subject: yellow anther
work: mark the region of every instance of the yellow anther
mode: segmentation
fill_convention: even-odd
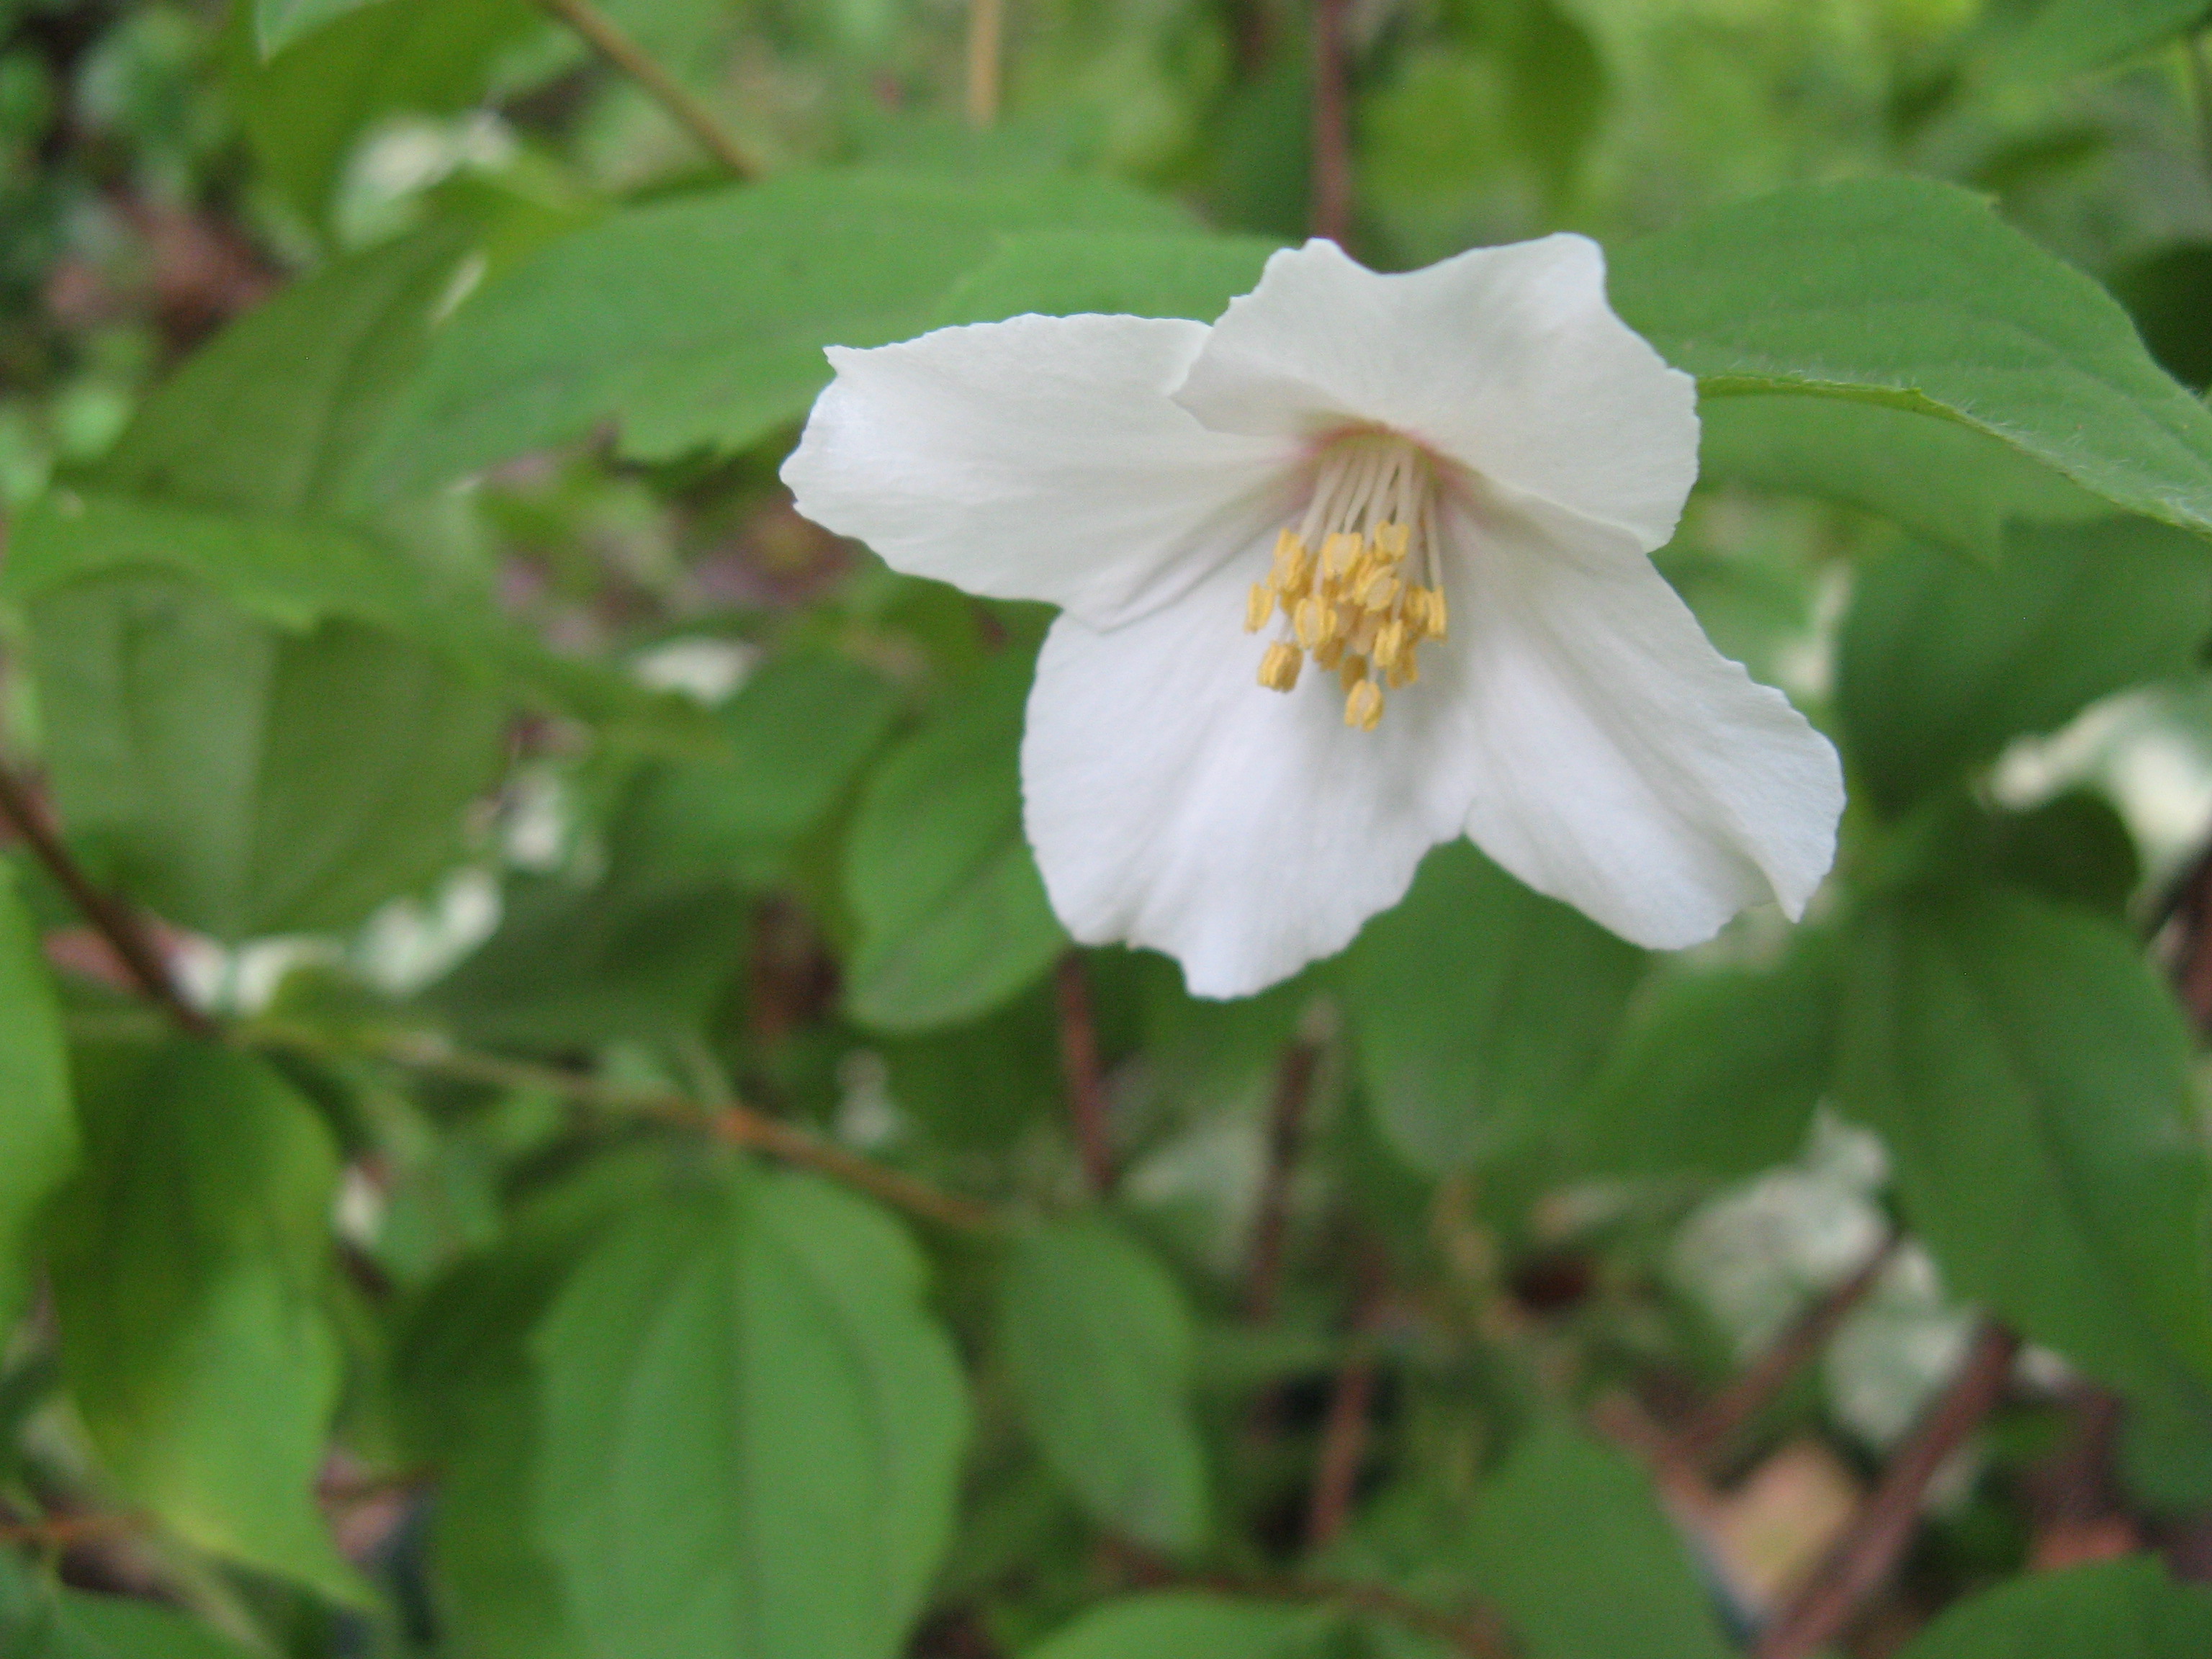
[[[1302,541],[1291,532],[1285,530],[1279,537],[1268,585],[1287,599],[1294,599],[1301,596],[1310,582],[1312,571],[1312,561]]]
[[[1350,689],[1346,703],[1345,720],[1347,726],[1363,731],[1373,731],[1381,720],[1384,700],[1381,687],[1373,679],[1362,679]]]
[[[1446,637],[1448,620],[1445,596],[1440,586],[1425,589],[1423,634],[1427,637],[1441,640]]]
[[[1375,661],[1387,670],[1394,670],[1409,645],[1407,629],[1402,621],[1393,619],[1383,625],[1376,634],[1373,652]]]
[[[1249,592],[1245,629],[1247,632],[1256,632],[1267,623],[1274,610],[1274,593],[1265,585],[1255,583]]]
[[[1286,693],[1295,688],[1304,660],[1303,653],[1288,641],[1278,641],[1271,645],[1262,659],[1258,678],[1261,686]]]
[[[1309,596],[1297,603],[1291,619],[1298,644],[1307,650],[1317,650],[1339,634],[1334,608],[1318,596]]]
[[[1348,691],[1367,677],[1367,664],[1364,659],[1356,653],[1345,656],[1338,669],[1340,687]]]
[[[1373,533],[1375,545],[1382,557],[1394,563],[1404,558],[1410,545],[1410,527],[1406,524],[1393,520],[1377,526]]]
[[[1327,672],[1334,672],[1344,659],[1346,648],[1345,641],[1340,636],[1329,639],[1314,652],[1315,659],[1319,667]]]
[[[1398,597],[1401,587],[1399,579],[1386,568],[1376,573],[1367,580],[1361,591],[1360,602],[1365,609],[1376,611],[1387,611]]]
[[[1359,557],[1364,545],[1364,538],[1357,533],[1340,532],[1330,534],[1323,543],[1321,562],[1324,576],[1340,579],[1347,574]]]

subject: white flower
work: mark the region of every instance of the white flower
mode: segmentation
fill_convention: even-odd
[[[1580,236],[1472,251],[1411,275],[1374,275],[1324,240],[1273,256],[1258,286],[1212,325],[1123,316],[1021,317],[830,356],[836,372],[782,472],[805,515],[869,544],[894,568],[983,593],[1060,605],[1037,666],[1021,757],[1027,830],[1055,910],[1078,940],[1151,945],[1178,958],[1194,994],[1229,997],[1255,991],[1346,945],[1366,918],[1401,899],[1427,848],[1464,834],[1516,877],[1644,945],[1675,948],[1707,938],[1740,908],[1771,897],[1796,917],[1831,864],[1843,792],[1836,754],[1783,697],[1717,653],[1647,556],[1669,538],[1696,471],[1695,389],[1608,309],[1600,249]]]

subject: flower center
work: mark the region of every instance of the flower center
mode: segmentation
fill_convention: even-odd
[[[1346,696],[1346,725],[1371,732],[1382,718],[1386,694],[1418,681],[1418,645],[1445,637],[1447,616],[1437,555],[1431,465],[1419,447],[1400,437],[1365,432],[1340,441],[1324,453],[1304,520],[1278,536],[1273,570],[1249,594],[1245,630],[1256,633],[1279,614],[1278,637],[1261,659],[1260,684],[1283,693],[1294,689],[1309,653],[1321,670],[1335,673]]]

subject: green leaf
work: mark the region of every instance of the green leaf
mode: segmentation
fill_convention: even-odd
[[[1833,975],[1826,937],[1799,930],[1779,961],[1768,966],[1677,969],[1656,975],[1639,1000],[1623,1038],[1573,1110],[1589,1167],[1638,1175],[1693,1175],[1719,1182],[1744,1177],[1787,1160],[1802,1149],[1815,1106],[1829,1085],[1832,1064]]]
[[[2051,257],[1998,220],[1982,199],[1952,185],[1899,178],[1792,188],[1755,199],[1620,248],[1612,259],[1611,294],[1623,317],[1673,363],[1698,375],[1705,396],[1787,392],[1875,403],[1943,416],[1989,433],[2117,506],[2201,532],[2212,532],[2212,414],[2151,362],[2126,314],[2093,280]]]
[[[80,1101],[88,1148],[83,1170],[64,1192],[53,1231],[52,1275],[65,1379],[102,1462],[125,1499],[194,1546],[295,1579],[341,1599],[360,1600],[363,1587],[333,1548],[312,1495],[340,1381],[340,1352],[324,1309],[337,1154],[321,1120],[260,1060],[182,1039],[160,1046],[79,1054]]]
[[[2130,261],[2109,278],[2116,296],[2127,307],[2154,357],[2184,384],[2201,392],[2212,385],[2212,241],[2186,240],[2166,244]]]
[[[1043,972],[1066,945],[1023,835],[1018,750],[1032,657],[1010,648],[945,712],[891,751],[868,781],[851,830],[845,889],[860,936],[849,965],[846,1002],[856,1020],[889,1031],[914,1031],[972,1018],[1006,1004]]]
[[[263,57],[270,57],[292,41],[372,0],[253,0],[253,17],[257,40]]]
[[[263,174],[290,206],[314,223],[322,221],[352,145],[373,123],[404,111],[440,116],[466,109],[485,95],[488,68],[496,55],[543,21],[530,0],[382,0],[357,6],[266,60],[243,25],[232,30],[227,66],[231,97]]]
[[[1314,1613],[1278,1605],[1243,1601],[1200,1592],[1176,1591],[1128,1596],[1092,1609],[1047,1640],[1024,1651],[1024,1659],[1284,1659],[1316,1621]]]
[[[1462,1169],[1545,1132],[1602,1058],[1646,957],[1562,903],[1535,895],[1462,842],[1431,852],[1403,903],[1370,923],[1346,959],[1344,983],[1366,1097],[1388,1141],[1415,1169],[1431,1175]]]
[[[1176,1285],[1156,1260],[1100,1215],[1082,1215],[1045,1227],[1019,1242],[1007,1266],[1000,1315],[1000,1338],[1024,1425],[1046,1461],[1103,1528],[1149,1547],[1182,1554],[1200,1547],[1209,1529],[1206,1469],[1191,1408],[1194,1329]]]
[[[1079,177],[1000,179],[972,185],[924,176],[865,173],[785,174],[762,185],[629,210],[552,243],[466,302],[436,337],[422,376],[402,404],[372,465],[371,484],[380,495],[418,492],[535,448],[580,439],[611,417],[626,455],[663,460],[698,449],[740,450],[803,416],[830,376],[824,347],[878,345],[924,331],[953,281],[988,258],[1000,233],[1064,227],[1170,230],[1183,222],[1174,209],[1118,186]]]
[[[250,1659],[246,1650],[211,1629],[155,1604],[118,1595],[90,1594],[40,1580],[11,1555],[0,1555],[0,1653],[7,1659]]]
[[[578,1632],[603,1659],[889,1659],[901,1649],[949,1534],[967,1412],[951,1346],[921,1310],[922,1262],[905,1235],[875,1209],[808,1176],[750,1175],[629,1212],[601,1241],[557,1300],[534,1340],[544,1389],[538,1533],[562,1573]]]
[[[39,947],[37,933],[15,892],[12,870],[0,864],[0,1341],[4,1341],[21,1314],[45,1231],[40,1222],[48,1200],[76,1164],[79,1146],[57,998]]]
[[[1895,811],[1954,781],[1964,769],[1991,759],[2013,736],[2054,730],[2092,701],[2127,686],[2190,671],[2212,625],[2212,560],[2197,540],[2138,520],[2014,532],[1999,568],[1975,567],[1928,548],[1905,547],[1861,571],[1839,643],[1838,700],[1848,757],[1859,787],[1886,811]]]
[[[1233,299],[1255,289],[1267,257],[1282,245],[1268,238],[1182,234],[1038,232],[1004,237],[996,253],[956,283],[939,307],[933,323],[939,326],[999,320],[1028,312],[1054,316],[1097,313],[1214,321]]]
[[[1709,398],[1701,407],[1700,479],[1707,483],[1730,483],[1834,501],[1881,514],[1936,544],[1989,562],[1999,558],[2009,520],[2071,520],[2105,516],[2110,510],[2101,501],[2023,453],[1966,425],[1882,404],[1790,395]]]
[[[726,757],[663,769],[645,780],[622,825],[623,855],[659,873],[774,873],[775,857],[817,826],[848,792],[888,732],[897,709],[896,693],[879,675],[842,655],[818,650],[794,653],[766,664],[714,718],[728,746]]]
[[[1905,894],[1868,913],[1856,927],[1839,1036],[1839,1103],[1884,1135],[1907,1219],[1934,1255],[1953,1293],[1985,1304],[2021,1332],[2121,1392],[2200,1412],[2212,1399],[2212,1187],[2191,1091],[2188,1038],[2180,1014],[2125,931],[2104,919],[2033,898],[1949,882],[1942,894]]]
[[[2018,1578],[1953,1606],[1900,1652],[1898,1659],[2196,1659],[2212,1650],[2212,1593],[2201,1586],[2172,1583],[2156,1559],[2139,1557]]]
[[[2206,0],[2049,0],[2000,56],[2000,68],[2021,77],[2057,76],[2103,67],[2175,41],[2204,26],[2212,16],[2212,4]]]
[[[634,884],[614,881],[582,890],[557,880],[520,878],[508,881],[500,930],[432,989],[424,1000],[471,1042],[556,1049],[625,1038],[642,1040],[696,1036],[743,960],[746,907],[727,884],[696,881]]]
[[[305,635],[278,634],[185,583],[151,575],[88,580],[48,592],[32,607],[33,650],[54,794],[70,832],[95,842],[133,896],[174,921],[225,939],[351,926],[388,898],[421,887],[459,855],[463,808],[491,784],[501,761],[504,705],[459,679],[419,647],[356,622],[331,621]]]
[[[198,507],[281,516],[332,514],[349,506],[348,480],[361,450],[412,374],[429,339],[432,314],[454,287],[467,240],[452,226],[441,226],[329,265],[238,319],[154,390],[98,472],[104,490]]]
[[[1680,1540],[1662,1513],[1644,1474],[1623,1454],[1553,1422],[1534,1427],[1516,1443],[1504,1465],[1478,1492],[1465,1545],[1475,1586],[1498,1604],[1535,1659],[1722,1659],[1732,1650],[1720,1638],[1711,1604]]]

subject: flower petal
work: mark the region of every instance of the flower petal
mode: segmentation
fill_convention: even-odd
[[[1200,349],[1176,398],[1216,432],[1311,438],[1348,423],[1372,423],[1396,430],[1510,490],[1627,532],[1646,552],[1666,543],[1697,472],[1696,386],[1615,316],[1605,298],[1603,252],[1589,239],[1565,234],[1513,245],[1471,251],[1413,273],[1376,275],[1323,240],[1273,255],[1255,292],[1233,301]]]
[[[1186,321],[1096,315],[1036,317],[941,330],[877,349],[831,349],[836,379],[817,402],[799,447],[781,470],[801,513],[837,532],[862,538],[896,569],[946,580],[979,595],[1052,601],[1098,627],[1130,619],[1185,591],[1235,548],[1285,518],[1296,447],[1282,439],[1210,432],[1168,397],[1205,341],[1205,325]]]
[[[1063,616],[1047,636],[1030,702],[1022,756],[1026,829],[1056,913],[1079,941],[1149,945],[1178,958],[1194,994],[1221,998],[1252,993],[1346,945],[1365,919],[1401,898],[1426,848],[1460,835],[1470,799],[1465,770],[1433,767],[1440,713],[1449,716],[1455,700],[1432,696],[1426,657],[1422,685],[1395,695],[1377,731],[1348,730],[1336,678],[1310,665],[1294,691],[1280,695],[1255,684],[1265,639],[1239,631],[1247,583],[1266,572],[1270,538],[1255,541],[1176,604],[1109,633]]]
[[[1681,599],[1628,540],[1540,504],[1458,499],[1445,512],[1455,570],[1450,647],[1465,666],[1469,759],[1477,781],[1466,831],[1486,853],[1532,888],[1569,902],[1623,937],[1651,948],[1680,948],[1707,939],[1741,908],[1771,897],[1795,920],[1832,865],[1844,790],[1837,753],[1778,690],[1759,684],[1713,647]]]

